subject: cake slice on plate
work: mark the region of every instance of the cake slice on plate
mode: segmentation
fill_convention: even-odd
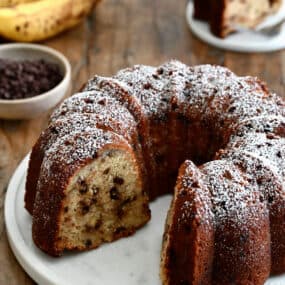
[[[284,0],[258,0],[260,1],[252,0],[194,0],[194,18],[201,20],[206,21],[210,24],[211,31],[217,36],[223,38],[236,31],[236,27],[254,28],[264,20],[267,16],[276,12],[281,8],[282,2]]]

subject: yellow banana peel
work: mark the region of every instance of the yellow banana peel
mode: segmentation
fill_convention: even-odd
[[[26,3],[40,1],[38,0],[0,0],[0,8],[5,7],[15,6],[16,5]]]
[[[28,42],[39,41],[46,39],[74,26],[80,22],[83,18],[91,12],[94,6],[99,1],[95,0],[42,0],[34,2],[21,4],[11,8],[0,8],[0,36],[16,41]]]

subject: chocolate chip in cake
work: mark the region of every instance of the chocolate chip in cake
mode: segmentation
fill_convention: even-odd
[[[104,99],[100,100],[99,99],[98,104],[99,104],[103,106],[107,105],[106,104],[106,100]]]
[[[79,204],[80,202],[81,209],[81,213],[84,215],[88,213],[90,209],[90,205],[85,202],[87,201],[80,201]]]
[[[152,86],[150,83],[145,83],[143,86],[143,88],[147,90],[153,87]]]
[[[92,241],[90,239],[86,239],[88,240],[85,240],[85,246],[87,247],[91,247],[92,245]]]
[[[232,106],[234,107],[229,108],[228,111],[229,113],[233,113],[236,109],[236,107]]]
[[[78,189],[80,193],[81,194],[85,194],[88,190],[88,186],[85,180],[84,180],[80,178],[79,177],[78,182],[79,187]]]
[[[66,207],[65,205],[64,210],[65,213],[68,212],[69,209],[67,205]]]
[[[124,184],[124,179],[120,177],[116,176],[115,178],[114,176],[113,182],[116,184],[120,185]]]
[[[118,190],[115,186],[111,188],[110,191],[110,198],[113,200],[118,200],[120,197],[120,195]]]
[[[157,74],[161,75],[161,73],[162,75],[164,71],[163,68],[159,68],[157,71]]]
[[[94,102],[95,101],[91,98],[85,98],[84,100],[86,104],[93,104]]]
[[[230,172],[231,171],[226,170],[223,175],[223,177],[224,177],[230,180],[233,178]]]
[[[120,227],[116,228],[114,233],[117,234],[119,234],[127,230],[126,229],[126,228],[122,226],[123,227]]]
[[[273,139],[277,137],[273,134],[273,133],[269,133],[266,135],[267,139]]]
[[[103,224],[102,219],[98,219],[98,221],[94,224],[96,225],[91,226],[93,225],[85,225],[85,231],[89,233],[90,233],[94,232],[100,228],[102,224]]]
[[[281,151],[278,151],[276,154],[276,155],[278,158],[282,158]]]
[[[226,203],[227,202],[223,201],[220,203],[220,207],[226,211]]]
[[[263,183],[263,180],[260,176],[257,180],[257,184],[260,185]]]
[[[108,168],[104,170],[103,173],[105,175],[107,175],[109,173],[110,169],[111,168]]]

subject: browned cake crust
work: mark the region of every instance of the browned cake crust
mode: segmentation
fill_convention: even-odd
[[[58,144],[54,146],[54,150],[48,152],[44,158],[43,165],[48,164],[48,168],[43,169],[38,181],[38,188],[33,211],[33,225],[32,230],[35,243],[44,251],[54,256],[60,255],[63,249],[58,245],[61,240],[59,235],[60,223],[60,213],[66,211],[63,202],[65,195],[65,190],[72,176],[83,166],[88,164],[91,160],[105,156],[111,155],[116,150],[123,150],[129,152],[135,161],[131,147],[124,139],[112,132],[105,132],[99,129],[93,131],[76,133],[70,136],[65,136]],[[93,246],[89,244],[78,247],[68,243],[64,249],[75,250],[83,250],[97,247],[97,245]],[[127,231],[122,231],[114,232],[114,240],[120,237],[129,235],[133,233],[135,229]],[[84,145],[85,151],[81,152]],[[146,206],[146,214],[148,210]]]
[[[158,67],[143,66],[139,65],[119,71],[113,78],[96,77],[89,81],[82,92],[67,99],[52,115],[49,127],[44,131],[32,151],[27,179],[25,200],[27,209],[33,214],[33,239],[40,248],[51,255],[60,255],[65,250],[86,250],[131,234],[149,220],[148,200],[173,191],[175,185],[174,197],[167,219],[162,252],[161,275],[164,284],[263,284],[270,274],[285,272],[285,226],[284,222],[285,196],[284,182],[285,172],[285,105],[283,100],[269,91],[265,83],[253,77],[239,77],[226,68],[207,65],[189,67],[177,61],[170,61]],[[183,161],[190,158],[194,163]],[[182,165],[177,179],[177,170]]]
[[[170,284],[174,285],[183,284],[212,284],[212,267],[214,256],[215,241],[214,234],[214,217],[211,210],[212,209],[211,194],[207,186],[204,182],[205,177],[200,172],[191,161],[186,161],[180,168],[175,189],[175,192],[171,207],[166,221],[163,246],[161,258],[164,265],[161,269],[161,277],[164,284]]]

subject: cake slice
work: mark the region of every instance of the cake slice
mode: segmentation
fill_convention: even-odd
[[[188,160],[180,167],[179,174],[175,191],[171,206],[169,210],[166,222],[161,255],[161,267],[160,271],[161,279],[164,285],[193,284],[211,284],[212,276],[212,268],[214,253],[214,226],[210,193],[208,188],[203,181],[205,179],[203,175],[193,163]]]
[[[241,26],[247,28],[254,28],[260,23],[269,15],[276,12],[280,9],[283,0],[242,0],[194,0],[194,17],[197,19],[207,21],[210,25],[211,31],[217,36],[223,38],[235,31],[237,26]]]
[[[35,244],[49,255],[58,256],[65,250],[85,250],[97,247],[104,242],[109,242],[131,234],[150,219],[147,194],[143,189],[141,173],[134,154],[128,142],[120,136],[110,131],[104,131],[99,129],[87,132],[75,132],[62,137],[47,150],[41,166],[41,175],[38,182],[38,189],[35,199],[33,210],[33,220],[32,233]]]

